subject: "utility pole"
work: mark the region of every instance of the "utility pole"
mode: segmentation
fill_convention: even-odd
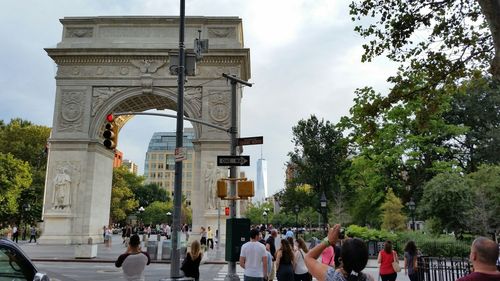
[[[231,126],[229,130],[231,138],[230,156],[237,156],[237,139],[238,135],[237,112],[237,94],[236,87],[238,83],[251,87],[252,84],[240,79],[230,75],[223,73],[223,77],[229,79],[231,84]],[[228,273],[225,278],[225,281],[239,281],[239,277],[236,273],[236,262],[228,262]],[[230,218],[236,218],[236,200],[229,200]],[[236,197],[236,180],[231,180],[230,183],[229,197],[234,198]],[[233,179],[237,178],[237,166],[230,166],[230,178]],[[227,242],[232,237],[226,237]],[[225,244],[228,245],[228,242]]]
[[[170,278],[181,278],[180,269],[180,243],[181,226],[180,222],[181,214],[182,186],[182,161],[175,161],[174,193],[173,204],[174,202],[172,233],[172,246],[171,269]],[[180,16],[179,39],[179,63],[177,71],[178,73],[178,86],[177,109],[176,132],[176,148],[180,150],[183,146],[183,134],[184,98],[185,64],[185,51],[184,40],[185,18],[185,0],[180,0]]]

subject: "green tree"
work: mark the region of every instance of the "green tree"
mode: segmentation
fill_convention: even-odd
[[[135,197],[138,201],[140,206],[146,207],[153,202],[158,201],[162,202],[166,202],[170,201],[170,200],[165,189],[160,188],[157,184],[152,183],[146,185],[132,186],[132,189],[135,195]]]
[[[469,229],[467,224],[470,219],[467,212],[472,208],[473,200],[473,191],[470,186],[470,184],[466,178],[457,173],[443,173],[437,175],[424,186],[424,193],[422,198],[417,206],[417,210],[425,218],[434,220],[435,224],[442,226],[444,230],[452,231],[457,235]]]
[[[168,212],[173,213],[173,207],[172,202],[159,201],[155,201],[150,204],[146,207],[144,211],[140,216],[141,219],[144,224],[156,224],[167,223],[172,218],[166,215]]]
[[[372,227],[380,227],[381,221],[380,205],[383,203],[385,195],[385,186],[387,186],[387,181],[383,172],[381,172],[382,164],[366,157],[360,155],[352,159],[352,164],[347,172],[349,176],[349,185],[354,195],[349,201],[351,215],[353,223],[364,226],[368,225]]]
[[[277,196],[280,203],[281,210],[288,212],[293,212],[296,205],[301,208],[308,206],[314,206],[313,198],[314,200],[314,193],[311,185],[305,184],[302,185],[292,186],[291,185],[280,191]]]
[[[451,107],[444,115],[446,123],[464,127],[463,133],[455,135],[447,145],[450,147],[450,151],[462,169],[467,173],[475,172],[481,164],[500,164],[500,84],[486,77],[478,76],[471,80],[463,82],[458,90],[454,95],[450,103]]]
[[[496,234],[500,232],[500,166],[484,165],[479,167],[477,172],[469,174],[468,177],[471,181],[474,193],[473,200],[473,205],[471,209],[468,224],[469,228],[475,233],[487,236],[493,233]]]
[[[292,128],[293,136],[294,150],[288,154],[290,158],[288,165],[293,168],[295,173],[293,179],[286,185],[291,187],[306,184],[312,186],[313,195],[312,200],[312,205],[317,211],[321,212],[319,201],[320,197],[323,191],[330,203],[334,195],[341,192],[341,187],[340,176],[344,169],[348,168],[349,161],[347,160],[348,152],[347,148],[348,144],[340,131],[336,129],[334,125],[328,121],[318,120],[316,116],[312,115],[308,120],[300,120],[297,125]],[[289,208],[293,206],[286,206]]]
[[[124,167],[114,168],[113,171],[112,190],[111,197],[110,216],[112,222],[122,222],[126,220],[127,216],[135,212],[139,204],[135,198],[131,187],[127,180],[134,179],[134,174],[130,172]]]
[[[391,188],[389,188],[386,195],[384,203],[381,205],[382,213],[382,229],[393,231],[401,231],[406,229],[406,224],[407,218],[402,212],[403,206],[400,199],[396,196]]]
[[[0,152],[0,218],[4,221],[15,221],[18,212],[20,196],[23,190],[28,188],[31,184],[32,180],[30,172],[29,164],[15,158],[10,154],[5,154]]]
[[[263,216],[264,211],[266,210],[267,216],[267,220],[270,224],[274,219],[275,214],[274,216],[273,208],[271,204],[267,202],[263,202],[265,203],[259,203],[255,204],[249,203],[245,215],[246,218],[250,219],[252,225],[253,224],[254,225],[259,224],[266,223],[266,217]]]
[[[17,159],[27,162],[30,166],[30,170],[32,181],[30,187],[22,190],[18,201],[19,211],[27,222],[33,222],[41,218],[43,203],[45,180],[47,156],[46,150],[47,140],[50,134],[50,128],[34,124],[29,121],[17,118],[12,120],[6,125],[2,120],[0,123],[0,152],[5,154],[10,153]],[[29,205],[31,209],[27,212],[23,209],[23,205]]]
[[[415,70],[420,70],[428,74],[429,82],[425,87],[466,77],[471,74],[471,70],[479,68],[485,69],[491,64],[491,73],[500,80],[500,31],[500,17],[497,12],[500,8],[500,1],[482,0],[474,1],[452,0],[447,1],[431,0],[424,0],[417,3],[409,0],[367,1],[357,0],[350,4],[352,20],[361,22],[354,30],[364,37],[369,38],[369,42],[363,46],[365,52],[361,60],[369,61],[378,56],[385,55],[390,59],[402,64],[400,71],[396,77],[391,77],[392,81],[402,85],[409,81],[406,74]],[[393,88],[392,94],[396,94],[398,90]]]

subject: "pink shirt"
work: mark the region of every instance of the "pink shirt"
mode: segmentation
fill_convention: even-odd
[[[330,247],[325,248],[321,254],[321,259],[322,263],[330,266],[335,267],[335,254],[334,249],[332,246],[328,246]]]

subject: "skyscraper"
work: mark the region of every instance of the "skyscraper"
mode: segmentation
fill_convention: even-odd
[[[154,183],[166,190],[171,198],[173,195],[175,172],[175,158],[176,136],[176,132],[155,132],[150,141],[146,155],[144,170],[144,175],[146,178],[146,183]],[[183,193],[186,197],[187,204],[190,205],[191,199],[191,194],[193,186],[193,180],[195,155],[192,141],[195,136],[193,128],[184,128],[183,147],[186,147],[186,155],[187,159],[183,161],[183,174],[182,187]]]
[[[253,199],[254,202],[264,202],[266,197],[268,196],[267,175],[267,162],[266,160],[261,158],[262,159],[258,159],[257,164],[257,174],[256,185],[255,196]]]

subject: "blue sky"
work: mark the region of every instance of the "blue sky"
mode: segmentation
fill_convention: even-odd
[[[285,167],[288,152],[292,150],[292,127],[301,119],[306,119],[312,114],[333,122],[348,114],[356,88],[369,85],[382,92],[387,90],[386,78],[396,70],[395,65],[381,59],[363,65],[360,60],[363,40],[353,30],[354,26],[348,13],[349,1],[311,0],[207,0],[186,1],[186,16],[239,16],[243,21],[245,47],[250,49],[253,88],[245,88],[241,110],[241,137],[264,136],[264,146],[246,146],[243,154],[251,156],[252,166],[243,169],[250,178],[255,178],[257,161],[261,153],[268,162],[268,178],[269,188],[273,193],[284,187]],[[55,0],[42,1],[34,0],[3,1],[0,13],[0,36],[2,40],[0,47],[0,119],[7,122],[12,118],[20,117],[41,125],[52,126],[54,103],[56,66],[43,49],[54,46],[61,40],[62,28],[59,19],[72,16],[146,15],[175,16],[179,15],[179,1],[115,0],[81,0],[77,1]],[[126,124],[120,135],[119,149],[124,152],[124,157],[137,163],[142,168],[149,140],[154,131],[175,131],[175,120],[143,116],[134,118]]]

